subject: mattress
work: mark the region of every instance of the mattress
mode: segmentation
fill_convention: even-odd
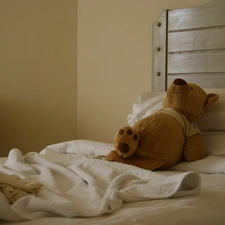
[[[86,140],[76,140],[48,146],[39,153],[29,153],[23,156],[19,149],[12,149],[8,157],[1,160],[0,171],[9,174],[14,173],[20,177],[39,182],[45,186],[34,196],[29,195],[17,200],[14,204],[6,203],[4,196],[0,196],[0,217],[8,221],[1,220],[1,224],[97,224],[123,224],[127,222],[131,224],[174,224],[221,224],[225,224],[225,209],[224,205],[225,199],[225,156],[208,156],[204,159],[193,163],[183,162],[168,171],[160,171],[154,172],[119,163],[105,161],[104,156],[113,148],[111,144],[97,142]],[[73,199],[79,201],[72,204]]]

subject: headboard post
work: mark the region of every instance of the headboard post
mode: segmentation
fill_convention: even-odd
[[[168,20],[167,22],[168,14],[168,10],[164,10],[161,14],[158,20],[153,23],[153,61],[152,82],[152,91],[166,91],[167,77],[167,34]]]

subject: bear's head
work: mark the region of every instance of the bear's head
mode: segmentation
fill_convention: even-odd
[[[215,102],[216,102],[219,97],[218,95],[213,93],[207,94],[202,88],[195,84],[189,83],[188,84],[185,80],[178,78],[177,78],[172,83],[167,91],[167,94],[163,104],[164,107],[169,107],[174,109],[182,113],[187,119],[190,123],[192,123],[200,119],[208,108]]]

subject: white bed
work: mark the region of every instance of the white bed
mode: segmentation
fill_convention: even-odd
[[[182,162],[167,171],[148,171],[132,166],[104,160],[104,156],[113,148],[113,144],[103,143],[87,140],[74,140],[48,146],[39,153],[31,152],[23,156],[19,149],[12,149],[7,158],[0,158],[0,224],[7,225],[60,224],[94,224],[103,225],[107,224],[156,225],[191,225],[221,225],[225,224],[225,113],[225,43],[224,39],[225,21],[225,0],[214,0],[205,6],[193,9],[165,10],[153,25],[154,36],[153,41],[154,55],[153,78],[153,88],[154,92],[141,94],[134,103],[132,112],[128,117],[128,123],[132,124],[161,107],[165,92],[170,82],[176,77],[180,77],[189,82],[199,83],[208,92],[217,92],[221,98],[215,104],[196,125],[201,130],[207,149],[207,157],[201,160],[193,162]],[[15,193],[10,198],[10,194]],[[19,191],[27,189],[23,192]]]

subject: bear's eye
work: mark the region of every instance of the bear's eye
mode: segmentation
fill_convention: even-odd
[[[191,88],[192,91],[193,89],[193,87],[189,87]]]

